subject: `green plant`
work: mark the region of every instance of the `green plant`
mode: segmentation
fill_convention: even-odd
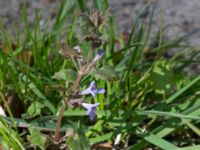
[[[64,0],[61,4],[54,26],[50,29],[47,23],[44,27],[40,27],[40,12],[36,11],[35,23],[31,26],[28,25],[26,7],[23,8],[22,23],[18,30],[17,36],[13,37],[5,31],[1,20],[1,34],[2,38],[0,52],[0,96],[1,104],[4,105],[9,117],[0,117],[0,143],[7,149],[29,149],[34,148],[47,149],[51,147],[75,149],[104,148],[101,144],[118,148],[138,150],[147,148],[173,150],[186,149],[190,150],[199,149],[199,121],[200,117],[199,86],[200,77],[194,74],[190,75],[184,69],[195,63],[198,63],[199,52],[196,48],[182,45],[189,34],[168,41],[164,41],[164,29],[161,15],[160,27],[154,41],[150,37],[155,5],[147,3],[133,22],[130,34],[122,36],[116,29],[115,19],[112,15],[107,0],[93,0],[93,11],[88,11],[88,5],[82,0],[71,1]],[[165,53],[172,48],[181,49],[172,57],[165,57]],[[141,16],[147,9],[151,11],[146,25]],[[94,83],[90,81],[96,81],[97,86],[105,89],[105,93],[94,87]],[[14,100],[14,104],[21,102],[20,108],[11,107]],[[20,113],[19,118],[16,113],[17,108],[25,111]],[[80,46],[81,52],[74,51],[76,45]],[[91,94],[95,97],[83,96],[86,94]],[[104,93],[95,96],[96,92]],[[104,49],[105,54],[99,50]],[[94,119],[95,112],[98,117]],[[97,61],[100,57],[102,61]],[[86,110],[78,106],[83,106]],[[97,105],[88,105],[90,103]]]

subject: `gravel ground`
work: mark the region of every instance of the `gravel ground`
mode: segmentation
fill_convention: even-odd
[[[163,15],[163,23],[166,28],[164,33],[166,37],[170,38],[175,37],[178,35],[182,35],[196,29],[200,29],[200,5],[199,0],[141,0],[110,0],[109,2],[113,11],[115,18],[116,16],[119,31],[129,31],[132,23],[134,19],[146,2],[150,1],[154,1],[156,4],[155,15],[153,23],[154,26],[153,31],[156,31],[158,28],[160,17],[161,11]],[[35,7],[36,8],[41,11],[41,17],[44,22],[50,19],[50,24],[54,20],[60,1],[61,0],[26,0],[28,13],[28,20],[30,24],[34,21],[35,12],[34,14]],[[20,17],[23,4],[23,0],[0,0],[0,15],[3,19],[3,21],[7,29],[10,29],[12,25],[16,28],[19,23]],[[190,43],[196,46],[200,45],[199,39],[200,33],[198,33],[190,38]]]

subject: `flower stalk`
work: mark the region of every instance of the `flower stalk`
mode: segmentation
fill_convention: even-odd
[[[83,76],[83,75],[87,73],[86,70],[86,69],[88,66],[93,54],[94,50],[94,48],[92,48],[88,55],[88,57],[86,61],[86,64],[85,65],[81,65],[80,67],[80,71],[78,71],[78,74],[76,79],[73,85],[71,91],[73,92],[71,93],[76,93],[77,90],[80,82]],[[54,136],[54,142],[55,144],[59,142],[60,136],[59,137],[60,133],[60,129],[63,116],[64,112],[65,111],[67,107],[67,102],[72,98],[69,96],[62,105],[61,109],[60,110],[56,124],[56,128]]]

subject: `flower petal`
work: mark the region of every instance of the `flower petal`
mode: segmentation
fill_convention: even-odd
[[[96,90],[94,90],[92,91],[91,89],[90,93],[94,98],[96,95]]]
[[[88,88],[80,93],[82,94],[80,95],[86,95],[90,94],[94,97],[95,97],[97,93],[102,94],[106,93],[105,92],[105,89],[99,88],[101,89],[96,89],[96,86],[95,81],[92,81],[89,87],[90,88]]]
[[[105,89],[101,88],[99,89],[97,89],[97,93],[102,94],[104,94],[105,93]]]
[[[90,109],[93,105],[94,104],[82,103],[82,106],[86,109]]]
[[[87,109],[87,114],[89,115],[90,119],[90,121],[93,121],[95,118],[96,113],[96,109],[99,105],[99,103],[93,104],[82,103],[82,106]]]
[[[82,106],[87,109],[94,108],[98,107],[100,104],[98,103],[94,104],[82,103]]]
[[[95,62],[104,56],[105,52],[103,49],[101,50],[99,50],[96,55],[93,61],[94,62]]]
[[[92,81],[89,88],[92,90],[95,90],[96,88],[96,86],[95,81]]]
[[[92,113],[88,114],[91,122],[93,122],[95,118],[96,114],[95,112],[90,112]]]
[[[97,103],[93,104],[94,107],[98,107],[100,104],[101,103]]]
[[[80,93],[82,94],[80,95],[87,95],[91,93],[91,92],[90,88],[88,88]]]

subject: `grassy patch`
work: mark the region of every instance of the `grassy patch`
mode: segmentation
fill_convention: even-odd
[[[150,148],[172,150],[186,149],[188,150],[199,149],[200,142],[199,137],[200,133],[199,126],[200,112],[199,89],[200,79],[198,75],[187,73],[184,69],[194,63],[198,63],[198,52],[195,48],[187,47],[181,45],[190,34],[167,41],[163,40],[162,15],[158,35],[153,35],[155,40],[150,39],[154,9],[154,4],[146,4],[133,23],[130,34],[119,33],[117,29],[115,19],[112,15],[107,0],[93,0],[93,10],[89,11],[83,0],[62,1],[54,26],[51,29],[48,25],[40,26],[40,12],[36,12],[34,24],[28,26],[26,7],[22,9],[22,22],[17,35],[13,36],[7,33],[2,22],[1,24],[0,71],[0,102],[8,117],[0,117],[0,143],[6,149],[29,149],[38,148],[42,149],[67,147],[74,150],[94,148],[109,148],[114,147],[124,149],[132,149],[137,150]],[[99,104],[94,121],[90,121],[87,110],[83,108],[83,102],[89,104]],[[97,94],[93,97],[80,93],[88,88],[92,81],[96,82]],[[148,23],[144,23],[141,16],[146,9],[150,9]],[[167,51],[176,47],[177,53],[171,57],[166,57]],[[103,57],[95,61],[98,52],[103,49],[105,53]],[[61,135],[55,142],[54,132],[61,131]],[[98,86],[106,90],[104,94],[98,94]],[[74,47],[80,45],[81,52],[75,52]],[[59,116],[61,125],[58,125]]]

